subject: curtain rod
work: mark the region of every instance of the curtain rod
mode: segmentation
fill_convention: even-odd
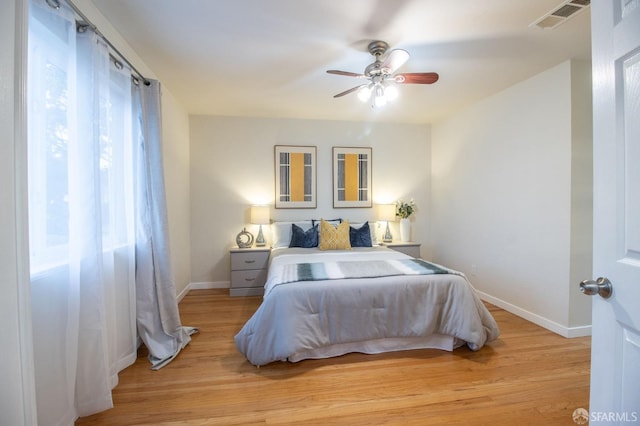
[[[110,47],[132,70],[143,82],[147,86],[151,84],[120,51],[108,40],[106,36],[100,32],[96,25],[91,22],[86,15],[84,15],[80,9],[70,0],[64,0],[73,10],[84,22],[88,26]],[[59,0],[46,0],[46,3],[51,7],[57,9],[61,6]]]

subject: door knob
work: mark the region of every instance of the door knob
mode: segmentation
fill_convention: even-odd
[[[580,290],[583,294],[592,296],[597,294],[606,299],[610,297],[613,291],[613,287],[611,283],[607,278],[600,277],[596,280],[585,280],[581,282],[579,286]]]

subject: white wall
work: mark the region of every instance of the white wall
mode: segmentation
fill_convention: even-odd
[[[430,127],[426,125],[352,122],[312,120],[190,116],[191,151],[191,227],[192,282],[197,283],[215,283],[221,286],[229,285],[229,264],[228,249],[235,245],[235,236],[245,226],[256,235],[257,230],[249,225],[249,206],[258,203],[274,203],[274,145],[317,145],[317,209],[271,209],[272,220],[281,220],[342,217],[353,221],[375,220],[375,209],[333,209],[332,190],[332,146],[357,146],[372,147],[373,202],[393,202],[399,198],[414,198],[419,209],[412,222],[412,238],[422,243],[422,256],[430,257],[431,243],[427,214],[430,196]],[[395,236],[400,238],[396,223],[393,229]]]
[[[492,96],[433,126],[432,143],[432,222],[435,260],[465,272],[489,301],[564,335],[578,335],[590,332],[590,299],[576,296],[579,277],[591,277],[591,245],[577,248],[591,239],[591,146],[590,85],[588,64],[566,62]]]
[[[571,252],[570,281],[573,285],[573,290],[581,280],[593,278],[586,271],[592,271],[593,234],[593,122],[591,64],[582,62],[574,62],[571,67],[572,139],[572,190],[571,201],[572,211],[571,226]],[[591,304],[585,301],[585,297],[580,291],[570,291],[569,302],[568,322],[569,326],[578,326],[582,324],[591,324]]]
[[[172,262],[177,294],[183,295],[191,281],[190,207],[190,158],[189,135],[189,119],[186,111],[173,96],[169,90],[162,85],[163,156],[163,161],[168,215]]]

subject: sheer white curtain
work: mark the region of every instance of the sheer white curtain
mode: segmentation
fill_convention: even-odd
[[[134,362],[136,355],[135,290],[135,233],[133,207],[133,186],[131,83],[130,70],[113,64],[105,43],[92,32],[77,33],[74,14],[64,3],[57,10],[48,6],[44,0],[32,0],[30,4],[28,101],[29,139],[29,198],[32,305],[38,423],[43,425],[72,424],[77,417],[94,413],[112,407],[111,390],[117,383],[117,372]]]
[[[138,335],[149,350],[152,369],[159,369],[174,359],[198,329],[181,325],[170,258],[161,148],[160,84],[132,84],[131,69],[112,58],[103,39],[86,26],[76,25],[74,12],[63,1],[56,10],[45,0],[30,0],[28,71],[29,169],[29,220],[34,350],[38,423],[45,425],[71,425],[77,417],[92,414],[112,407],[111,390],[117,384],[118,372],[135,361]]]

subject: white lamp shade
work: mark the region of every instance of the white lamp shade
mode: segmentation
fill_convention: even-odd
[[[396,215],[396,208],[395,204],[379,204],[378,207],[378,220],[383,221],[395,221]]]
[[[270,218],[270,213],[269,206],[251,206],[251,224],[269,224]]]

